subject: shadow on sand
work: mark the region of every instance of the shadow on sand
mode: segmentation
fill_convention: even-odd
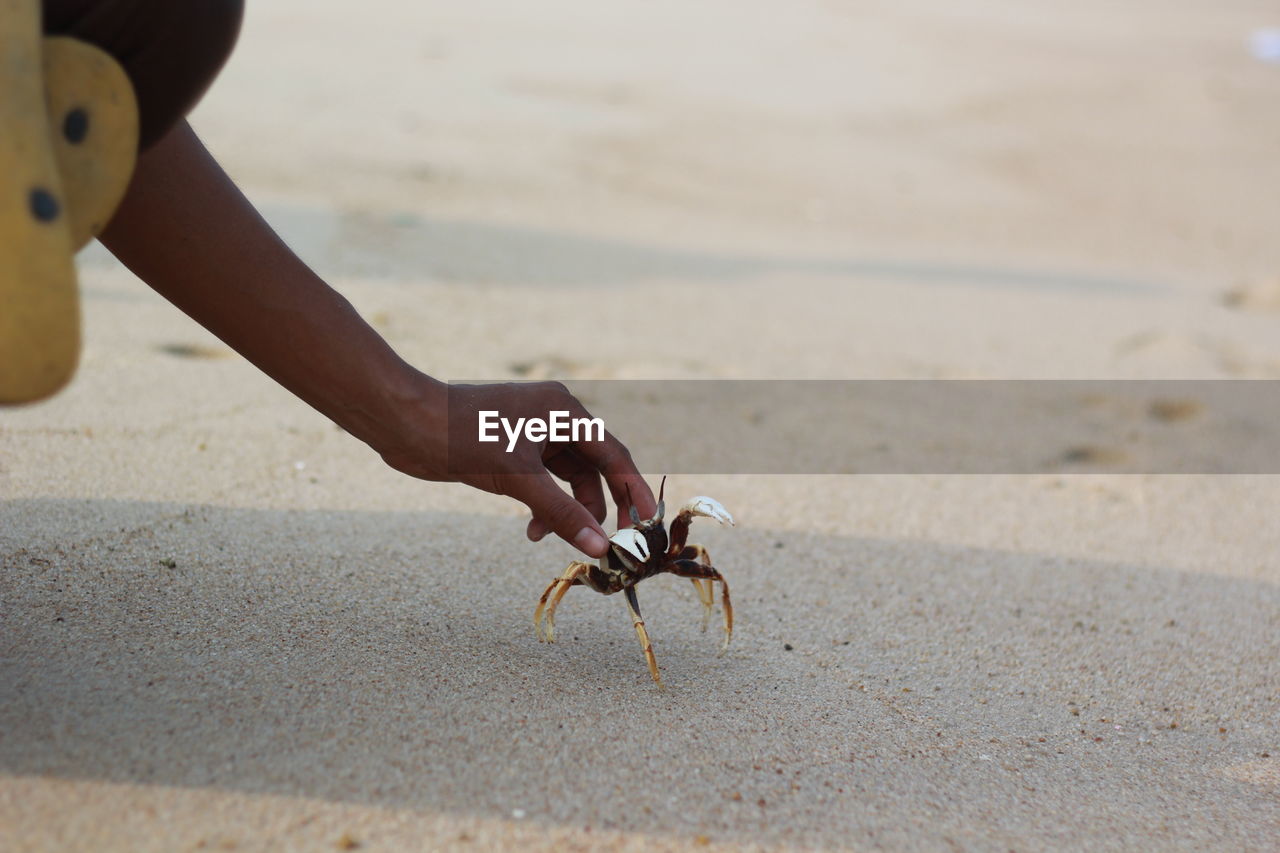
[[[655,280],[730,281],[781,273],[857,279],[904,280],[940,285],[971,284],[1014,290],[1082,291],[1102,295],[1156,295],[1167,289],[1165,284],[1137,278],[995,265],[955,264],[910,258],[793,256],[758,253],[705,251],[653,245],[531,226],[464,220],[433,219],[409,212],[385,214],[288,205],[266,205],[262,213],[296,253],[323,275],[488,283],[505,285],[608,286]],[[84,257],[89,265],[112,263],[108,254],[97,244]]]
[[[650,682],[620,601],[573,590],[559,614],[561,644],[536,643],[530,618],[536,594],[556,570],[537,549],[511,564],[488,549],[493,519],[429,513],[282,512],[193,506],[48,500],[9,503],[7,512],[44,514],[63,529],[62,546],[6,547],[0,579],[3,625],[0,664],[0,772],[288,795],[503,819],[518,807],[533,821],[675,835],[700,833],[710,820],[734,824],[733,840],[843,846],[870,841],[938,848],[950,838],[1007,837],[1035,847],[1092,827],[1113,844],[1247,846],[1274,829],[1280,810],[1273,792],[1211,772],[1274,747],[1278,589],[1262,583],[1103,563],[902,541],[739,531],[713,555],[733,585],[739,625],[731,653],[717,659],[715,633],[702,635],[692,588],[672,577],[649,580],[640,595],[670,689],[659,693]]]

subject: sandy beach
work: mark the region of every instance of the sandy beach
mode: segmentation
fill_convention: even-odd
[[[668,689],[654,688],[621,600],[574,588],[558,612],[559,643],[539,644],[530,619],[539,593],[575,554],[562,542],[527,543],[523,506],[459,486],[413,481],[292,397],[92,245],[80,257],[86,348],[75,384],[47,404],[0,411],[0,847],[6,850],[429,849],[1276,850],[1280,844],[1280,480],[1274,476],[1172,476],[1056,471],[1024,476],[778,476],[668,472],[659,453],[636,459],[677,501],[712,494],[736,515],[734,530],[701,519],[692,532],[732,584],[737,626],[725,657],[688,582],[665,576],[644,583],[645,614]],[[441,379],[1071,379],[1280,379],[1280,67],[1249,54],[1250,32],[1280,25],[1273,2],[1045,3],[620,2],[332,3],[250,3],[238,51],[190,121],[283,237],[413,363]]]

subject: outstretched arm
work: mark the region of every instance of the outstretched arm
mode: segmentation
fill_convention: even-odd
[[[434,410],[429,399],[438,389],[403,362],[342,296],[325,284],[278,237],[216,163],[186,123],[182,122],[139,159],[135,176],[119,209],[100,239],[109,250],[144,281],[296,395],[378,450],[393,440],[405,417],[419,418]],[[408,408],[428,404],[412,414]]]
[[[362,319],[349,302],[320,279],[285,245],[218,165],[184,121],[139,158],[136,173],[123,202],[100,240],[136,275],[289,390],[375,450],[394,468],[424,479],[447,480],[448,395],[446,386],[410,366]],[[518,498],[532,509],[531,539],[550,529],[592,556],[603,555],[607,545],[599,522],[605,518],[601,473],[622,511],[628,483],[642,515],[653,511],[654,499],[623,446],[612,440],[601,445],[544,452],[552,470],[572,484],[574,499],[562,493],[541,465],[532,477],[526,457],[494,451],[482,464],[469,464],[466,470],[487,472],[458,478],[472,486]],[[485,395],[483,405],[508,408],[517,414],[526,409],[574,401],[561,387],[501,386]]]

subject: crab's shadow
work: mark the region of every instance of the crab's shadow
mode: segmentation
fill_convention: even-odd
[[[729,810],[741,839],[839,843],[844,832],[874,823],[889,801],[926,804],[969,776],[990,738],[1023,737],[1069,755],[1093,707],[1134,728],[1180,715],[1186,729],[1207,721],[1205,709],[1230,718],[1239,738],[1265,740],[1273,666],[1255,654],[1271,641],[1280,590],[1262,583],[923,543],[735,530],[714,556],[733,586],[738,625],[731,653],[717,658],[717,627],[700,632],[700,607],[688,581],[664,576],[644,583],[641,598],[668,689],[651,684],[622,602],[574,588],[558,612],[559,643],[538,644],[531,619],[535,597],[557,569],[538,548],[503,564],[483,546],[493,518],[425,513],[288,512],[101,502],[27,501],[17,511],[43,514],[65,531],[62,544],[6,549],[0,585],[6,620],[0,670],[0,766],[2,772],[270,793],[502,817],[517,805],[535,819],[660,832],[697,832]],[[1186,748],[1173,739],[1161,750],[1117,743],[1113,759],[1128,772],[1152,772]],[[1107,815],[1120,806],[1087,785],[1093,766],[1057,780],[1085,807]],[[1031,800],[1012,802],[1002,819],[1046,820]],[[938,824],[981,820],[966,800]],[[1174,797],[1150,821],[1183,822]],[[1182,692],[1189,683],[1202,685],[1193,703]],[[1228,619],[1234,631],[1209,630]]]

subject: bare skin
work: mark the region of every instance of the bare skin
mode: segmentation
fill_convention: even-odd
[[[124,200],[101,239],[108,249],[146,283],[298,397],[375,450],[394,469],[425,480],[455,481],[522,501],[533,514],[526,535],[535,542],[552,531],[590,557],[603,556],[609,547],[601,524],[607,516],[602,475],[618,508],[619,525],[627,524],[628,487],[638,510],[647,517],[657,504],[625,447],[610,435],[603,443],[555,444],[522,442],[512,454],[494,443],[454,449],[448,466],[447,405],[500,410],[505,417],[546,416],[552,410],[586,411],[560,383],[477,386],[472,393],[448,395],[448,386],[407,364],[340,294],[313,273],[279,238],[210,155],[186,122],[180,123],[139,159],[137,169]],[[570,483],[572,498],[556,485],[552,474]]]

